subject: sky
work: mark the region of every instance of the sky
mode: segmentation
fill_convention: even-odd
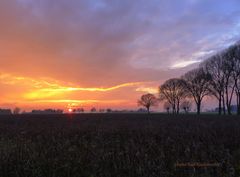
[[[83,107],[87,109],[93,107],[99,108],[132,109],[137,108],[137,100],[142,94],[149,93],[157,94],[159,85],[169,78],[178,77],[192,68],[197,67],[199,63],[220,50],[240,40],[240,0],[234,0],[130,0],[12,0],[0,0],[0,108],[7,108],[19,107],[24,110],[51,108],[60,108],[65,110],[71,107]]]

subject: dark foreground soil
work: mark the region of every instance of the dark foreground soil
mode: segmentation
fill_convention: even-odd
[[[205,115],[198,117],[194,115],[185,115],[177,116],[154,114],[155,115],[135,114],[83,114],[79,115],[29,115],[7,116],[0,116],[0,177],[188,177],[192,176],[201,177],[240,177],[240,117],[223,117],[211,115]]]

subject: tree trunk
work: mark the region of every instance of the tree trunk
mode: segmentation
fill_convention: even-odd
[[[150,114],[150,107],[147,107],[147,113]]]
[[[238,98],[239,105],[238,103],[237,110],[237,115],[240,115],[240,95]]]
[[[237,111],[237,115],[240,115],[240,95],[238,95],[238,100]]]
[[[173,114],[176,114],[176,107],[175,102],[172,109],[174,110],[172,110]]]
[[[221,94],[220,93],[219,102],[219,106],[218,111],[220,116],[222,113],[222,108],[221,104],[222,104]]]
[[[222,102],[223,114],[226,115],[226,111],[225,104],[224,91],[222,97]]]
[[[231,112],[231,104],[229,105],[228,103],[227,108],[228,115],[229,115],[233,114]]]
[[[225,97],[226,100],[225,102],[227,103],[225,104],[227,108],[227,111],[228,115],[231,115],[232,113],[231,107],[232,99],[235,88],[235,85],[229,92],[229,90],[226,86],[225,91],[226,89],[225,94],[226,99]]]
[[[199,98],[197,102],[197,115],[200,115],[201,111],[201,98]]]
[[[197,115],[200,115],[201,107],[201,102],[198,102],[197,105]]]
[[[179,109],[180,105],[180,102],[178,100],[177,105],[177,114],[179,114],[179,113],[180,107]]]
[[[228,114],[231,115],[232,115],[232,107],[231,107],[233,95],[234,95],[234,91],[236,86],[233,86],[232,90],[231,91],[229,100],[228,105]]]
[[[228,83],[225,89],[225,93],[226,99],[225,97],[226,102],[225,100],[226,104],[225,103],[226,106],[228,115],[231,115],[231,104],[229,98],[228,87]]]
[[[237,93],[236,92],[237,105],[237,115],[240,115],[240,92],[236,91]]]

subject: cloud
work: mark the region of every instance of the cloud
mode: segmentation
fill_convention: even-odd
[[[42,78],[50,78],[86,88],[107,88],[124,83],[149,82],[153,81],[158,86],[160,81],[183,74],[186,70],[195,66],[206,57],[238,40],[240,35],[240,2],[236,0],[223,1],[193,0],[174,1],[156,0],[145,1],[141,0],[80,0],[43,0],[39,1],[31,0],[1,0],[0,5],[0,32],[1,36],[0,43],[0,59],[2,72],[31,78],[35,80]],[[95,94],[90,100],[100,98],[120,100],[118,95],[124,94],[120,91],[111,95]],[[131,99],[137,99],[138,94],[134,94]],[[70,100],[66,96],[61,100]],[[22,89],[27,86],[22,83]],[[72,101],[74,96],[70,95]]]
[[[136,91],[140,92],[144,92],[153,94],[157,94],[158,92],[158,88],[154,87],[145,87],[143,86],[136,89]]]
[[[135,99],[132,98],[136,96],[135,90],[137,91],[146,92],[147,87],[157,83],[139,82],[125,83],[109,87],[83,87],[74,84],[48,78],[34,78],[21,76],[17,76],[12,74],[6,73],[0,73],[0,86],[2,89],[2,96],[0,101],[5,103],[3,105],[10,105],[14,103],[22,105],[23,103],[32,105],[34,109],[34,107],[38,107],[42,105],[49,106],[51,107],[51,104],[59,105],[66,104],[75,104],[75,106],[84,104],[86,106],[92,106],[95,104],[101,104],[101,106],[113,105],[120,106],[127,105],[135,103]]]
[[[180,61],[171,66],[172,69],[183,68],[196,63],[200,63],[201,61],[196,60],[192,60],[190,61]]]

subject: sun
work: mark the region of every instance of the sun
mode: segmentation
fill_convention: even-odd
[[[69,108],[68,111],[70,113],[74,112],[73,111],[72,108]]]

